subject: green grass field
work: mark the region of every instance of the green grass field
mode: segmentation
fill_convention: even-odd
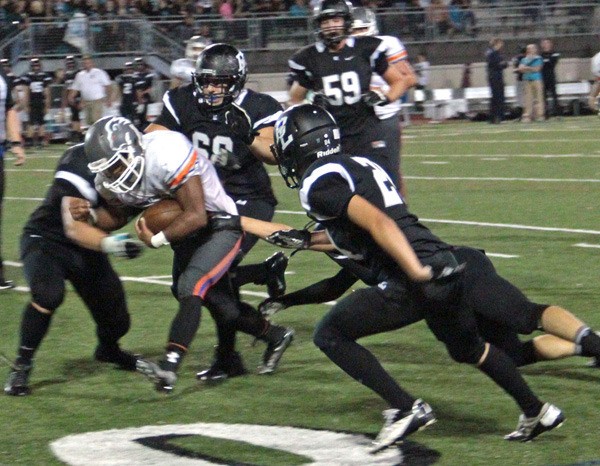
[[[600,330],[600,163],[600,121],[594,116],[531,125],[470,123],[413,126],[404,130],[403,165],[411,210],[447,242],[485,248],[500,271],[535,301],[562,304],[594,327]],[[324,305],[293,308],[276,315],[274,321],[295,327],[298,336],[274,375],[240,377],[210,388],[196,383],[195,373],[210,363],[215,339],[214,326],[207,311],[172,396],[159,395],[142,375],[120,371],[91,360],[96,341],[91,317],[71,289],[36,357],[31,396],[18,398],[0,396],[2,431],[0,437],[0,464],[63,465],[50,450],[50,443],[67,435],[96,431],[177,424],[214,423],[286,426],[375,436],[381,426],[381,411],[387,407],[377,396],[341,372],[312,344],[311,335],[315,324],[330,306]],[[578,357],[523,368],[523,374],[539,396],[561,407],[568,419],[563,427],[527,444],[511,444],[502,437],[514,429],[520,410],[506,394],[472,367],[454,364],[422,323],[405,329],[365,339],[364,344],[374,352],[403,386],[432,405],[439,419],[436,425],[412,436],[403,451],[404,464],[477,465],[541,465],[600,464],[600,371],[585,367],[588,360]],[[115,267],[124,278],[133,325],[122,346],[156,359],[161,354],[176,304],[169,291],[170,250],[149,251],[136,261],[114,260]],[[25,220],[46,192],[56,160],[66,146],[56,145],[42,152],[30,152],[26,166],[15,169],[7,159],[7,190],[4,208],[2,248],[8,276],[20,287],[26,287],[19,265],[18,240]],[[209,436],[189,435],[165,440],[174,451],[187,453],[187,458],[166,453],[159,459],[96,453],[94,459],[72,464],[190,464],[194,457],[212,458],[215,464],[281,465],[311,463],[311,456],[251,445],[251,441],[217,440]],[[17,349],[21,310],[29,298],[25,289],[0,292],[0,351],[12,360]],[[293,291],[335,272],[335,264],[317,253],[300,253],[289,260],[288,289]],[[272,178],[280,203],[275,219],[301,228],[306,222],[294,191],[287,189],[278,175]],[[264,346],[241,334],[238,343],[248,369],[258,365]],[[262,260],[276,250],[260,242],[247,259],[248,263]],[[258,305],[266,291],[259,286],[245,286],[245,300]],[[367,460],[354,460],[319,461],[323,465],[367,464]],[[95,443],[80,440],[77,448],[83,453],[94,451]],[[400,451],[395,459],[372,457],[379,464],[400,464]],[[185,431],[181,427],[170,430],[174,436]]]

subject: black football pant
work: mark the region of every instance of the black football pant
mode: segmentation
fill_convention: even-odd
[[[74,245],[47,240],[39,236],[25,233],[21,239],[21,257],[24,267],[24,274],[31,291],[31,301],[51,313],[43,314],[33,309],[31,305],[27,306],[24,313],[24,322],[30,317],[38,323],[36,329],[22,324],[21,344],[34,349],[38,347],[49,327],[52,314],[63,302],[66,292],[65,281],[70,281],[76,291],[90,311],[97,326],[96,332],[100,343],[112,347],[130,328],[130,318],[127,308],[124,290],[121,282],[105,254],[78,247]],[[48,317],[41,320],[35,314]]]

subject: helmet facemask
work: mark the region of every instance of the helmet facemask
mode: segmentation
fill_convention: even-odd
[[[101,174],[106,180],[102,182],[103,187],[112,192],[119,194],[127,193],[134,189],[142,179],[145,164],[144,151],[141,141],[142,136],[136,128],[126,119],[116,116],[108,121],[103,128],[104,132],[99,137],[104,140],[99,145],[108,156],[99,158],[89,163],[88,167],[92,173]]]

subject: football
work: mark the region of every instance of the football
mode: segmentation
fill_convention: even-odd
[[[182,211],[180,204],[174,199],[164,199],[147,208],[143,213],[141,217],[145,219],[146,225],[154,234],[156,234],[165,229]]]

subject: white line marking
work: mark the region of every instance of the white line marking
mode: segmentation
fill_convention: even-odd
[[[528,178],[506,177],[465,177],[451,176],[447,177],[437,176],[404,176],[402,177],[407,179],[422,180],[459,181],[500,181],[504,182],[506,181],[545,182],[576,183],[600,183],[600,179],[576,179],[572,178],[566,179],[540,178]]]
[[[435,165],[440,165],[449,164],[449,162],[447,161],[424,161],[420,163],[424,164]]]
[[[53,169],[5,169],[6,172],[42,172],[46,173],[46,172],[50,173],[56,171]]]
[[[22,201],[20,200],[29,201],[35,201],[37,202],[42,201],[45,199],[43,198],[38,198],[20,197],[4,197],[4,200],[17,200]]]
[[[519,229],[535,231],[545,231],[566,233],[600,235],[600,231],[594,230],[547,227],[533,226],[517,224],[507,224],[483,222],[451,220],[421,218],[419,219],[424,222],[443,223],[475,226],[499,228]],[[276,210],[276,213],[295,215],[306,215],[305,212],[282,210]]]
[[[600,244],[579,243],[578,243],[573,245],[575,246],[573,247],[590,248],[596,248],[600,249]]]
[[[498,253],[491,253],[486,251],[485,255],[489,257],[504,258],[517,258],[521,257],[519,255],[515,255]]]

